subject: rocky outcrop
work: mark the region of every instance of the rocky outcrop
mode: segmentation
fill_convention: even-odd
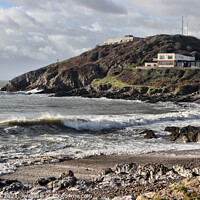
[[[150,139],[157,138],[154,132],[154,131],[146,129],[146,130],[143,131],[138,134],[142,134],[141,135],[145,134],[144,138],[146,139]]]
[[[27,188],[19,181],[17,180],[6,180],[0,179],[0,191],[2,191],[2,193],[5,193],[16,192],[20,191]]]
[[[140,195],[147,191],[158,191],[164,188],[169,188],[168,186],[181,180],[187,177],[190,179],[195,177],[199,177],[200,170],[199,167],[193,169],[187,168],[179,165],[169,168],[161,164],[153,164],[151,163],[143,165],[138,165],[135,163],[130,163],[128,164],[118,164],[112,168],[108,168],[104,169],[100,172],[98,177],[93,180],[86,180],[76,179],[76,178],[71,170],[61,174],[58,178],[52,177],[40,179],[32,186],[25,187],[18,181],[0,180],[0,196],[7,197],[14,197],[11,199],[23,199],[27,196],[27,199],[42,199],[46,199],[47,197],[51,197],[54,199],[69,199],[73,198],[82,199],[104,199],[104,197],[109,197],[106,199],[136,199]],[[147,196],[145,194],[143,197]]]
[[[200,143],[200,127],[188,126],[186,127],[181,128],[177,127],[167,127],[166,126],[165,131],[167,131],[171,133],[167,138],[167,139],[171,141],[184,142],[184,143],[191,142],[196,142]]]
[[[150,37],[137,41],[130,42],[125,44],[104,46],[98,46],[94,49],[84,53],[79,56],[60,62],[52,64],[37,70],[26,73],[11,80],[0,90],[11,92],[22,91],[26,91],[37,88],[43,90],[43,93],[54,93],[58,96],[77,96],[117,98],[128,99],[134,99],[147,100],[151,102],[170,100],[179,101],[197,101],[200,99],[199,95],[200,89],[200,69],[151,69],[147,70],[135,68],[144,64],[144,62],[152,61],[152,58],[156,57],[158,52],[172,52],[195,56],[198,60],[200,57],[200,40],[193,37],[177,35],[159,35]]]
[[[185,178],[184,180],[180,181],[174,185],[169,186],[164,189],[160,190],[156,192],[147,192],[137,197],[137,200],[159,199],[199,199],[200,197],[200,189],[199,191],[200,185],[200,176],[195,176],[197,177]]]
[[[42,186],[46,186],[49,189],[55,191],[57,191],[65,189],[69,187],[72,187],[76,185],[76,181],[77,181],[76,177],[75,177],[73,172],[70,169],[68,172],[64,173],[63,172],[57,180],[55,177],[50,177],[46,179],[42,178],[43,179],[40,179],[35,183],[34,184],[35,187],[40,186],[38,187]]]

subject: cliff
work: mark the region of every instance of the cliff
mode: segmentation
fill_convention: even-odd
[[[21,91],[27,91],[35,88],[42,89],[44,93],[56,93],[57,96],[70,95],[75,95],[93,97],[123,98],[130,99],[147,99],[158,98],[162,100],[170,98],[170,97],[188,95],[196,93],[198,94],[200,90],[200,69],[136,69],[136,66],[140,66],[144,64],[144,62],[152,61],[152,58],[157,57],[157,53],[162,52],[172,52],[181,54],[194,56],[198,59],[200,59],[200,40],[194,37],[178,35],[157,35],[140,40],[118,45],[102,46],[96,46],[96,48],[90,51],[84,53],[79,56],[41,68],[37,70],[26,73],[13,79],[6,85],[1,90],[10,92]]]

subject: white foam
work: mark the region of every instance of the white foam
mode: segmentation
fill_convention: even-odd
[[[200,118],[200,112],[195,109],[194,110],[186,111],[175,112],[162,114],[145,114],[115,115],[85,115],[73,116],[53,115],[48,113],[44,114],[40,117],[35,119],[28,119],[24,117],[19,118],[13,117],[7,120],[2,121],[1,123],[9,123],[9,121],[24,122],[28,122],[34,121],[39,122],[45,119],[47,121],[49,120],[50,122],[57,119],[62,121],[65,126],[79,131],[82,130],[99,131],[113,129],[121,129],[129,127],[134,127],[150,125],[155,125],[160,123],[171,124],[179,122],[182,123],[187,124],[187,121],[193,120],[198,122]]]
[[[35,94],[43,91],[43,89],[40,89],[36,88],[25,92],[25,94]]]
[[[0,174],[11,172],[20,166],[30,163],[33,157],[61,155],[79,158],[92,155],[109,154],[128,154],[126,153],[136,154],[160,151],[169,151],[199,149],[200,145],[198,144],[186,144],[167,142],[162,136],[169,134],[163,130],[167,126],[180,126],[195,125],[199,126],[200,116],[200,107],[196,104],[187,104],[182,106],[174,105],[170,102],[166,103],[158,103],[158,109],[164,110],[164,114],[144,114],[137,113],[133,114],[111,115],[68,115],[68,111],[67,108],[63,109],[62,115],[58,114],[53,114],[47,113],[35,115],[30,114],[26,117],[17,117],[17,115],[7,120],[6,122],[13,121],[24,122],[28,121],[39,122],[44,119],[50,122],[56,119],[62,121],[65,126],[79,131],[76,131],[67,129],[58,134],[59,130],[55,133],[51,130],[46,130],[42,123],[38,123],[40,126],[23,126],[15,124],[14,126],[6,127],[2,126],[1,130],[6,132],[6,137],[2,137],[0,149],[1,153],[1,158],[7,161],[4,163],[0,163]],[[159,137],[158,139],[144,140],[142,135],[141,137],[135,129],[142,129],[146,128],[154,130]],[[145,106],[152,106],[154,111],[157,104],[149,104],[141,103]],[[36,134],[38,128],[42,128],[43,134]],[[99,132],[106,129],[116,129],[116,130],[104,132]],[[19,132],[21,135],[13,134],[14,131]],[[112,100],[102,99],[99,101],[110,101]],[[27,99],[32,98],[32,96],[26,96]],[[165,112],[164,108],[171,108]],[[99,131],[97,133],[91,133],[91,131]],[[129,113],[135,113],[132,109]],[[90,130],[88,131],[80,132],[83,130]],[[68,99],[64,99],[67,103]],[[160,111],[155,113],[161,113]]]
[[[153,114],[155,115],[150,114],[142,115],[143,114],[131,115],[125,115],[103,116],[90,116],[88,119],[88,116],[83,117],[79,116],[80,118],[75,117],[73,118],[63,118],[63,122],[65,126],[78,130],[83,130],[100,131],[110,129],[121,129],[134,126],[138,126],[149,125],[158,123],[171,122],[171,123],[179,121],[195,120],[199,120],[200,118],[200,113],[197,111],[186,111],[184,112],[179,112],[160,114]]]

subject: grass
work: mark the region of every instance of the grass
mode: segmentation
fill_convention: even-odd
[[[92,84],[96,85],[94,86],[106,85],[110,85],[108,84],[113,85],[111,86],[115,88],[119,88],[121,89],[125,87],[132,87],[132,86],[125,83],[123,83],[117,80],[115,76],[108,76],[102,79],[97,79],[93,80]]]
[[[159,197],[154,197],[154,200],[167,200],[165,198]]]
[[[189,192],[187,188],[185,186],[181,185],[174,185],[176,186],[172,186],[171,189],[172,190],[178,190],[178,191],[183,193],[185,196],[184,200],[187,200],[200,199],[200,195],[195,192]]]

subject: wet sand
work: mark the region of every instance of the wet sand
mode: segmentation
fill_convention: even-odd
[[[54,177],[58,177],[62,173],[68,170],[72,170],[77,178],[82,179],[92,179],[98,176],[99,172],[104,168],[110,168],[114,167],[118,163],[122,164],[123,163],[131,163],[133,162],[137,164],[157,163],[161,163],[167,167],[171,167],[174,165],[185,165],[191,167],[200,166],[200,150],[190,150],[192,151],[164,152],[155,152],[146,154],[134,155],[107,155],[95,156],[87,158],[70,160],[56,163],[39,165],[26,166],[18,168],[16,172],[14,173],[1,176],[2,179],[16,179],[20,181],[24,184],[32,184],[40,178]]]

